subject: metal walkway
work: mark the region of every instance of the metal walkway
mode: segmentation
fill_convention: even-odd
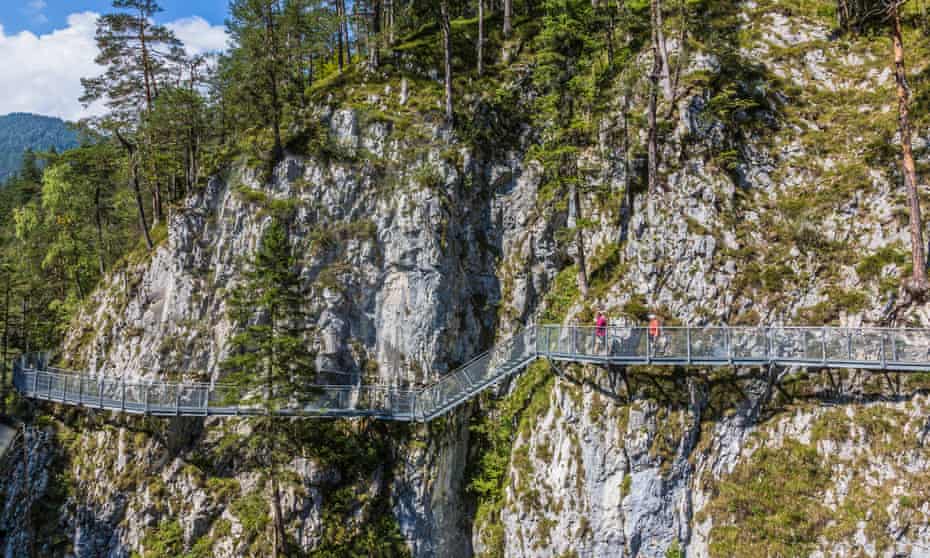
[[[401,421],[428,421],[443,415],[540,358],[569,362],[632,365],[702,366],[765,366],[769,365],[909,371],[930,371],[930,330],[918,329],[775,327],[665,327],[657,338],[650,337],[646,328],[542,325],[528,327],[428,386],[415,390],[373,385],[335,385],[313,386],[313,392],[278,413],[285,416],[362,417]],[[261,407],[238,404],[239,394],[233,386],[138,380],[86,375],[48,366],[40,354],[21,358],[14,367],[14,386],[25,397],[99,409],[158,416],[243,416],[265,414]]]

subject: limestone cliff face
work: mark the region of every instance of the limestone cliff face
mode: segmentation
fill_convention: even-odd
[[[354,111],[321,112],[312,116],[325,125],[339,158],[287,157],[266,181],[242,166],[214,181],[171,218],[167,241],[156,250],[150,262],[134,265],[112,276],[79,321],[83,328],[69,338],[62,353],[67,361],[102,374],[142,378],[221,379],[220,369],[232,330],[224,296],[240,278],[243,260],[255,249],[273,203],[292,203],[291,241],[300,257],[307,295],[309,343],[317,352],[317,365],[328,382],[420,385],[480,351],[493,336],[499,292],[494,245],[502,243],[491,217],[518,220],[493,196],[463,186],[461,172],[431,151],[401,174],[387,177],[375,167],[357,163],[359,150],[391,162],[407,146],[382,123],[361,125]],[[406,435],[397,439],[396,471],[386,462],[360,491],[390,491],[399,526],[417,556],[469,555],[469,544],[462,515],[467,423],[455,418],[453,431],[431,435],[425,448],[406,448]],[[213,534],[209,528],[230,515],[235,542],[236,517],[196,488],[184,471],[185,456],[149,441],[137,450],[159,462],[146,465],[138,474],[160,476],[172,498],[196,502],[171,511],[183,525],[194,525],[185,540]],[[143,537],[164,515],[158,500],[147,495],[142,482],[137,491],[121,496],[126,502],[105,552],[113,555],[144,547]],[[286,498],[287,512],[296,522],[300,543],[309,550],[319,544],[321,502],[312,492]],[[207,421],[206,428],[185,425],[176,444],[210,444],[218,434],[216,422]],[[313,464],[297,462],[293,466],[304,484],[340,472],[315,470]],[[240,555],[242,547],[218,537],[213,551],[230,556]],[[107,465],[110,455],[94,455],[95,465],[105,477],[123,472]],[[235,476],[244,493],[255,487],[247,471]],[[115,490],[115,479],[107,478],[96,490]],[[384,486],[387,474],[395,478],[393,486]],[[77,529],[84,518],[74,517]]]
[[[330,128],[331,140],[340,150],[341,160],[290,156],[276,168],[272,180],[262,181],[255,172],[239,166],[228,177],[213,179],[203,193],[190,199],[185,209],[173,214],[167,242],[157,249],[150,263],[134,266],[110,279],[108,287],[95,294],[95,307],[79,320],[87,331],[93,328],[92,344],[79,335],[70,337],[63,353],[104,374],[122,373],[139,377],[204,374],[215,380],[230,334],[225,295],[238,279],[243,261],[254,249],[269,218],[268,206],[287,202],[295,207],[290,240],[302,258],[301,274],[305,279],[319,369],[335,371],[374,382],[421,382],[447,370],[450,363],[463,361],[480,349],[495,325],[492,308],[499,293],[492,250],[472,250],[475,245],[492,246],[499,241],[490,222],[491,204],[463,187],[461,172],[431,152],[404,172],[388,177],[372,165],[356,163],[363,148],[366,155],[399,162],[401,149],[410,149],[381,122],[361,128],[352,110],[312,115]]]
[[[887,312],[888,291],[906,269],[906,226],[895,206],[893,163],[864,166],[858,145],[885,140],[881,130],[858,130],[857,113],[887,114],[891,87],[881,47],[831,43],[826,29],[744,1],[736,15],[749,39],[737,52],[692,52],[674,125],[664,140],[661,191],[642,192],[641,136],[617,137],[643,99],[642,87],[623,91],[600,123],[601,144],[582,154],[587,182],[581,211],[593,225],[586,232],[592,295],[583,301],[572,291],[571,246],[557,234],[570,221],[566,211],[538,202],[545,187],[541,165],[525,153],[534,131],[526,129],[512,152],[480,157],[447,130],[425,124],[414,134],[356,108],[318,108],[304,123],[324,130],[325,150],[287,157],[268,178],[241,161],[172,215],[166,240],[146,262],[130,262],[95,293],[62,350],[63,361],[101,374],[219,380],[232,329],[225,296],[241,278],[242,262],[254,251],[274,204],[292,207],[291,242],[301,259],[312,345],[328,381],[415,385],[444,373],[525,322],[540,319],[587,321],[596,307],[619,319],[635,320],[648,307],[672,320],[694,324],[729,323],[928,323],[926,307],[912,306],[894,317]],[[930,545],[925,377],[896,382],[864,373],[807,376],[796,370],[605,370],[567,366],[523,377],[435,424],[403,428],[347,422],[333,434],[379,446],[373,462],[352,472],[295,451],[283,504],[289,535],[308,554],[385,517],[415,557],[501,556],[534,557],[797,555],[923,556]],[[35,445],[32,490],[42,492],[53,456],[63,485],[59,537],[41,539],[48,555],[125,557],[168,548],[225,557],[262,555],[255,541],[266,512],[260,476],[237,456],[230,432],[248,433],[248,421],[150,421],[111,419],[91,413]],[[469,489],[483,475],[484,435],[507,421],[514,428],[500,492]],[[17,509],[25,505],[18,480],[7,487],[5,554],[20,555],[28,528]],[[807,505],[812,519],[768,516],[746,506],[744,498]],[[730,76],[740,104],[709,85],[707,74]],[[369,100],[378,112],[406,101],[387,90]],[[789,531],[799,533],[794,544],[764,546]],[[759,493],[754,478],[768,479],[771,492]],[[769,477],[795,474],[780,485]]]

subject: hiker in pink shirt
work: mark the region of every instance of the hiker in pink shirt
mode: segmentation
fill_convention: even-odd
[[[596,336],[596,343],[604,349],[606,346],[606,334],[608,321],[603,311],[598,311],[595,324],[596,324],[595,332]]]

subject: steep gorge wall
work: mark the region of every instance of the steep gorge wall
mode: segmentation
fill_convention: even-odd
[[[290,156],[266,178],[244,161],[173,214],[166,239],[149,261],[130,262],[97,292],[64,347],[63,356],[74,367],[141,378],[218,379],[231,331],[225,300],[275,207],[292,209],[291,242],[300,256],[319,369],[345,372],[328,380],[410,384],[437,376],[528,319],[588,320],[596,307],[635,321],[648,306],[674,321],[693,323],[817,323],[833,319],[852,326],[884,319],[888,289],[906,270],[906,225],[899,212],[896,178],[887,165],[863,166],[863,147],[888,140],[890,81],[880,44],[831,42],[826,29],[747,1],[734,16],[745,36],[737,53],[696,52],[684,77],[686,90],[663,150],[664,189],[651,195],[635,189],[642,161],[622,149],[623,97],[603,116],[601,144],[582,154],[588,182],[582,212],[596,225],[588,233],[592,292],[584,302],[576,294],[569,247],[556,239],[567,214],[538,201],[546,193],[538,163],[523,154],[533,131],[527,131],[511,153],[483,160],[443,129],[423,123],[414,133],[377,114],[397,108],[403,97],[396,88],[370,95],[368,108],[319,109],[306,120],[326,130],[325,151]],[[924,377],[905,380],[897,399],[881,377],[861,374],[798,376],[792,371],[600,370],[570,366],[554,371],[539,365],[501,390],[502,400],[471,405],[435,424],[407,428],[359,423],[305,427],[307,441],[345,440],[344,456],[361,456],[365,444],[379,448],[355,470],[341,468],[346,462],[297,450],[284,500],[289,533],[308,552],[353,532],[400,538],[414,556],[643,556],[767,554],[920,555],[930,544],[925,491],[927,464]],[[267,519],[260,478],[230,444],[249,424],[232,421],[124,421],[91,414],[59,432],[47,449],[61,457],[62,538],[41,540],[48,554],[90,556],[168,555],[180,546],[204,556],[260,556],[261,529]],[[754,515],[740,498],[808,497],[815,521]],[[475,483],[488,474],[486,433],[511,425],[513,442],[495,450],[504,462],[503,484],[476,497]],[[741,65],[755,71],[734,78],[750,108],[731,110],[707,76],[723,75]],[[771,493],[755,493],[750,481],[771,472],[798,476],[794,489],[773,481]],[[782,528],[802,533],[796,546],[773,546],[745,535],[751,530],[776,540]],[[1,523],[22,534],[16,506],[8,506]],[[913,307],[897,323],[926,323],[925,308]],[[23,536],[5,538],[8,555],[21,554]],[[644,104],[641,87],[628,93],[633,108]],[[390,517],[389,526],[369,530],[380,516]]]

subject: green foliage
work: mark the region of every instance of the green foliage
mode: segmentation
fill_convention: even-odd
[[[806,555],[813,551],[824,526],[831,513],[823,503],[822,493],[833,482],[830,467],[814,448],[786,438],[782,447],[774,448],[763,446],[755,451],[751,459],[738,465],[735,470],[715,487],[715,496],[704,512],[714,517],[714,526],[710,532],[710,555],[723,557],[792,556]]]
[[[665,554],[665,558],[685,558],[685,554],[680,545],[679,541],[676,539],[668,548]]]
[[[641,295],[634,295],[623,305],[621,312],[627,317],[642,322],[646,321],[650,312],[646,299]]]
[[[166,519],[161,521],[155,529],[148,532],[141,542],[144,549],[143,558],[173,558],[181,555],[183,548],[183,531],[179,521],[176,519]]]
[[[478,500],[478,507],[475,517],[482,541],[487,549],[483,558],[503,557],[504,534],[499,515],[505,503],[504,492],[510,481],[508,477],[515,443],[522,437],[528,436],[534,423],[548,409],[554,376],[545,361],[536,361],[518,378],[516,387],[508,397],[497,402],[495,410],[485,416],[476,418],[470,427],[480,456],[474,466],[467,471],[468,482],[466,490]],[[529,492],[527,475],[520,475],[524,478],[516,488],[518,496]]]
[[[355,490],[348,487],[327,493],[322,518],[326,527],[322,544],[310,553],[311,558],[341,558],[347,556],[386,558],[404,558],[410,556],[410,552],[393,515],[388,498],[383,496],[376,502],[372,503],[369,512],[371,516],[359,524],[353,524],[346,521],[359,506],[359,496]]]
[[[559,272],[555,278],[553,284],[545,296],[545,310],[540,318],[543,322],[554,323],[561,323],[564,319],[573,303],[577,300],[580,295],[577,279],[577,267],[569,266]]]
[[[269,508],[266,495],[259,492],[254,492],[244,495],[230,504],[230,511],[238,520],[242,528],[241,538],[253,549],[260,552],[260,549],[269,547],[271,542],[268,538],[268,529],[271,519],[268,512]]]
[[[863,258],[856,266],[856,271],[860,280],[864,282],[878,281],[882,292],[895,289],[900,282],[900,277],[907,276],[911,273],[909,253],[900,246],[889,245],[881,247],[878,251]],[[882,275],[887,266],[894,266],[895,272],[889,275]]]
[[[839,319],[842,313],[854,314],[864,309],[869,301],[866,294],[860,291],[834,287],[828,289],[825,294],[825,300],[815,305],[799,309],[798,314],[804,324],[815,325],[830,324]]]

